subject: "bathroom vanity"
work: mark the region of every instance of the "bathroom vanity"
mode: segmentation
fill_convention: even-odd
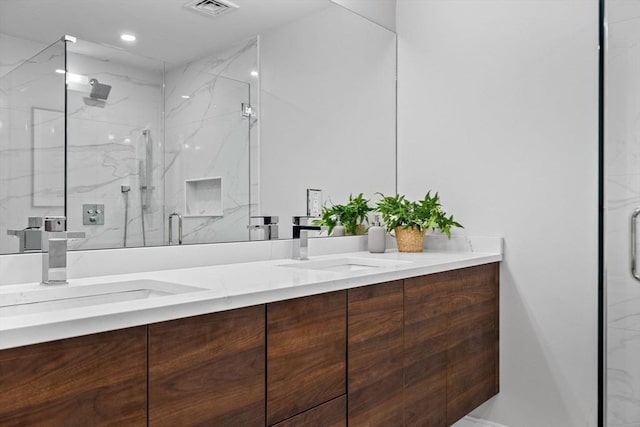
[[[202,287],[203,291],[160,298],[73,309],[47,316],[30,314],[0,318],[0,375],[3,391],[0,395],[0,425],[92,425],[163,426],[192,425],[241,426],[449,426],[498,392],[499,253],[464,253],[382,254],[354,253],[313,258],[306,263],[281,260],[114,276],[109,279],[115,282],[143,277]],[[87,279],[79,286],[90,286],[103,279]]]

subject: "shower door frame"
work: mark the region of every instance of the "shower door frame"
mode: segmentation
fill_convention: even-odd
[[[605,427],[607,402],[606,387],[606,350],[607,346],[606,337],[606,284],[604,258],[605,242],[604,238],[605,208],[605,145],[604,122],[605,116],[605,71],[606,29],[605,0],[599,0],[599,33],[598,37],[599,55],[598,62],[599,66],[598,79],[598,180],[598,332],[598,411],[597,418],[599,427]]]

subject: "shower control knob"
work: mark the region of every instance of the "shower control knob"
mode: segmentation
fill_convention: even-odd
[[[105,209],[103,204],[82,204],[82,220],[83,225],[105,225]]]

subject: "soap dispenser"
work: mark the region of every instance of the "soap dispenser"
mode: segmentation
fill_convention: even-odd
[[[381,226],[379,215],[375,214],[373,221],[373,225],[369,227],[368,234],[368,248],[369,252],[374,253],[384,253],[386,248],[386,233],[385,228]]]
[[[331,234],[331,236],[336,237],[341,236],[345,236],[345,227],[341,224],[341,220],[339,216],[337,218],[337,223],[333,230]]]

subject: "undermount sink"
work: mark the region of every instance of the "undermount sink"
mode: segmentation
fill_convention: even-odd
[[[65,285],[40,288],[22,292],[0,294],[0,317],[15,316],[56,311],[80,307],[100,305],[119,302],[154,298],[192,292],[205,291],[201,288],[154,280],[133,280],[134,281],[108,283],[82,286]]]
[[[279,265],[285,267],[314,270],[341,272],[348,272],[389,267],[393,267],[410,263],[410,261],[388,260],[369,258],[362,258],[351,257],[345,258],[318,260],[302,261]]]

